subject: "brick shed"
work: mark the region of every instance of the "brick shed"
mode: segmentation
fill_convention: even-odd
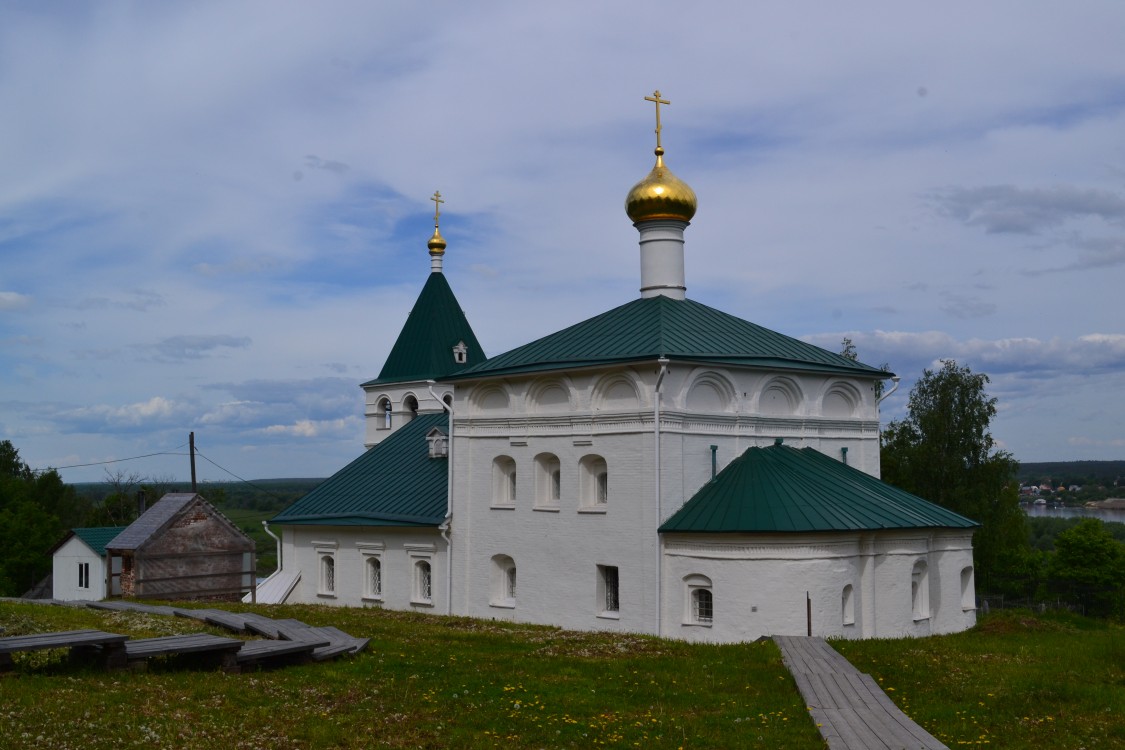
[[[109,592],[127,598],[153,598],[175,600],[203,599],[237,601],[245,593],[255,594],[255,543],[198,493],[168,493],[106,545],[107,570],[111,571]]]

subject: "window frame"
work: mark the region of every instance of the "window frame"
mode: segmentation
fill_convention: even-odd
[[[535,500],[534,509],[542,511],[558,511],[561,504],[561,461],[555,453],[545,452],[535,456]]]
[[[697,573],[688,575],[683,578],[684,590],[684,602],[683,625],[688,626],[711,628],[714,622],[714,594],[712,580],[707,576]],[[701,600],[706,596],[708,602],[709,616],[701,616]]]
[[[588,454],[579,459],[580,475],[579,490],[580,488],[579,512],[588,513],[606,513],[609,506],[610,485],[608,483],[608,463],[603,456],[596,454]]]
[[[313,541],[311,545],[315,552],[317,563],[316,595],[320,598],[337,598],[339,589],[339,577],[336,562],[338,543],[334,541]]]
[[[502,554],[492,556],[492,581],[489,606],[497,608],[514,609],[516,605],[517,566],[514,560],[510,555]]]
[[[494,457],[492,461],[492,495],[489,507],[499,509],[514,509],[517,503],[518,477],[517,465],[514,458],[505,454]]]
[[[430,607],[435,606],[434,593],[435,587],[434,544],[420,544],[406,543],[405,547],[409,555],[411,580],[410,586],[411,606]]]
[[[90,562],[78,562],[78,584],[76,588],[86,590],[90,589]]]
[[[605,619],[620,619],[620,581],[619,566],[597,564],[597,601],[598,617]]]
[[[849,583],[842,588],[841,593],[841,624],[844,626],[854,626],[856,622],[855,617],[855,594],[854,585]]]
[[[929,607],[928,584],[928,566],[925,560],[919,559],[913,563],[911,571],[911,599],[912,617],[915,622],[921,622],[929,619],[931,615]]]
[[[381,542],[357,542],[356,545],[360,553],[363,563],[363,592],[361,597],[364,601],[379,602],[384,601],[385,581],[385,568],[384,561],[385,545]],[[372,585],[372,571],[374,565],[378,570],[378,587]]]
[[[977,610],[975,592],[975,570],[973,565],[969,565],[962,568],[960,576],[961,592],[961,606],[963,612],[973,611]]]

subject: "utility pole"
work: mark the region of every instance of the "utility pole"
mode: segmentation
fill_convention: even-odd
[[[189,446],[191,475],[191,490],[193,494],[197,492],[196,465],[195,460],[195,446],[194,433],[193,431],[189,433]]]

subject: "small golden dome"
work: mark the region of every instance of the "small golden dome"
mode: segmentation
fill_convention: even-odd
[[[434,232],[427,244],[431,256],[443,255],[447,246],[447,243],[441,235],[439,230],[436,226]]]
[[[691,187],[677,177],[664,165],[663,158],[664,149],[658,146],[655,151],[656,163],[649,175],[634,186],[628,194],[625,204],[627,214],[634,223],[653,220],[668,219],[689,222],[694,216],[697,209],[697,198]]]

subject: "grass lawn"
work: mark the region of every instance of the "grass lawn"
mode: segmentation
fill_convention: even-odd
[[[109,672],[71,667],[59,652],[16,654],[16,673],[0,678],[0,748],[215,748],[233,750],[244,748],[490,747],[819,748],[823,746],[773,643],[701,647],[640,636],[579,633],[544,627],[380,611],[303,606],[243,607],[275,617],[295,617],[313,625],[335,625],[352,634],[373,639],[364,653],[340,661],[237,675],[196,671],[173,664],[155,665],[147,673]],[[210,629],[188,619],[0,602],[0,625],[8,634],[92,627],[142,637]]]
[[[833,645],[861,671],[872,674],[903,711],[950,747],[975,746],[998,748],[1125,748],[1125,630],[1120,625],[1064,614],[1032,615],[1025,611],[1007,611],[985,616],[976,628],[965,633],[913,640],[832,641]]]
[[[314,625],[333,625],[373,640],[362,655],[333,662],[237,675],[191,669],[176,663],[155,664],[147,673],[107,672],[70,666],[59,652],[16,655],[16,672],[0,678],[0,748],[288,748],[453,747],[824,748],[772,642],[722,646],[691,645],[641,636],[577,633],[553,628],[381,611],[302,606],[243,607],[275,617],[295,617]],[[968,633],[924,639],[832,642],[861,670],[873,674],[905,711],[951,747],[978,745],[996,748],[1125,748],[1125,646],[1122,627],[1080,618],[999,613]],[[0,616],[5,635],[91,627],[140,637],[213,630],[193,620],[2,602]]]

